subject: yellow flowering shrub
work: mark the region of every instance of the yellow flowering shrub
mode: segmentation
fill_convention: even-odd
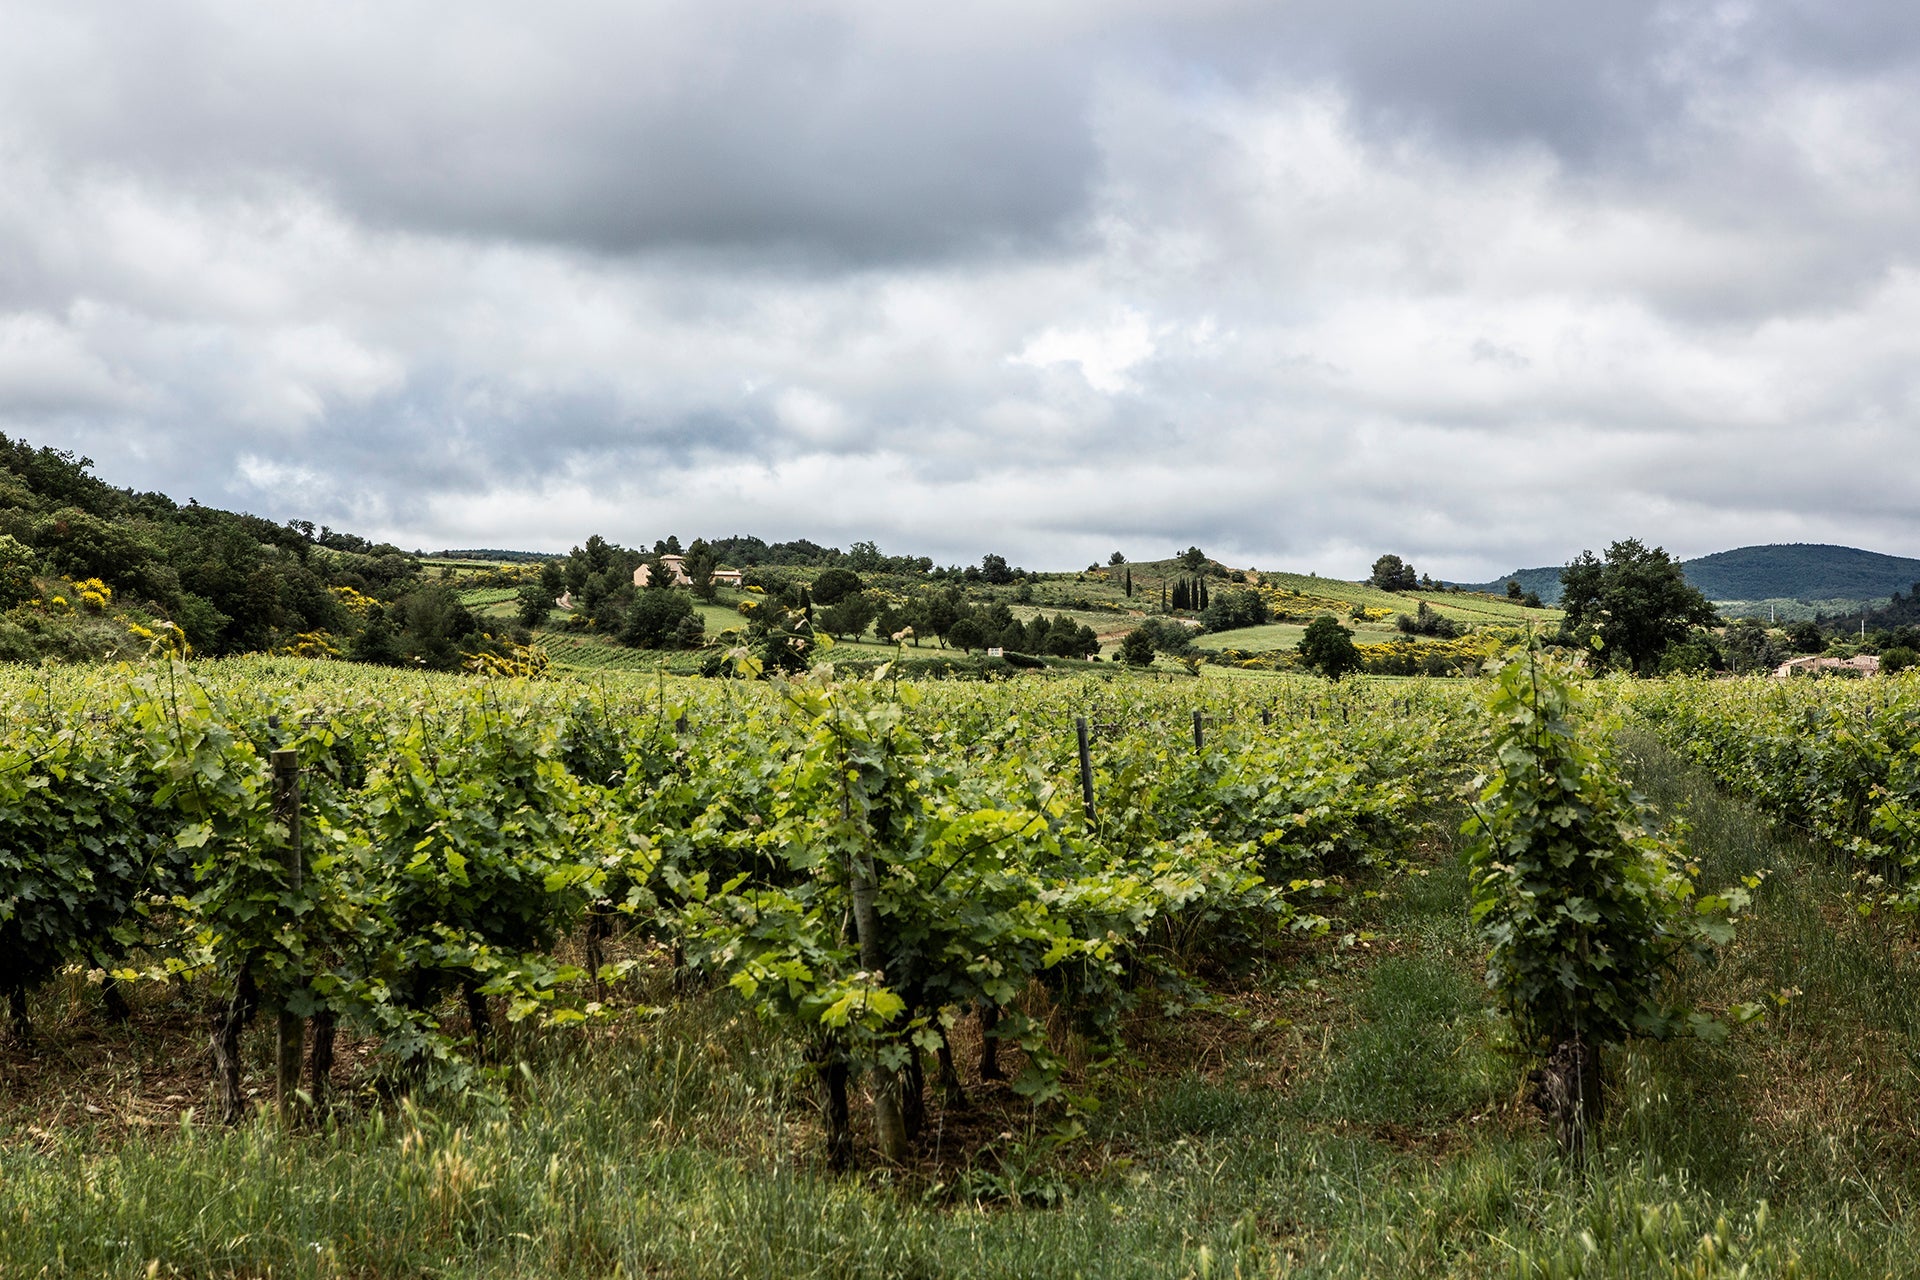
[[[334,659],[340,657],[341,651],[333,642],[332,636],[326,630],[314,630],[298,635],[284,647],[275,652],[283,656],[313,659]]]
[[[356,616],[364,617],[370,609],[379,604],[376,599],[361,592],[349,585],[341,585],[329,588],[342,605]]]

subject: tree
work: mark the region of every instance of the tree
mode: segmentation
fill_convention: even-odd
[[[1118,655],[1128,666],[1143,667],[1151,665],[1155,656],[1155,647],[1153,638],[1143,626],[1128,632],[1120,642]]]
[[[417,590],[402,598],[393,608],[391,618],[401,632],[399,639],[416,665],[438,670],[449,670],[458,666],[460,660],[459,641],[478,632],[478,624],[472,614],[445,585],[435,584]]]
[[[1098,642],[1091,628],[1076,623],[1065,613],[1056,616],[1047,627],[1043,646],[1035,651],[1062,657],[1085,658],[1099,651]]]
[[[1787,658],[1786,648],[1756,619],[1743,619],[1727,627],[1724,633],[1723,642],[1728,661],[1736,674],[1773,671]],[[1689,642],[1684,639],[1667,649],[1668,654]]]
[[[1125,595],[1130,599],[1132,598],[1134,591],[1133,581],[1130,566],[1126,569],[1124,587]]]
[[[1611,543],[1603,562],[1588,551],[1561,571],[1566,634],[1582,644],[1600,640],[1600,662],[1643,675],[1654,674],[1666,648],[1685,639],[1695,626],[1710,626],[1717,622],[1716,612],[1700,591],[1686,582],[1680,564],[1659,547],[1649,549],[1633,538]]]
[[[1110,556],[1108,562],[1110,566],[1119,566],[1126,563],[1126,558],[1122,552],[1115,550]]]
[[[640,591],[627,611],[620,635],[621,642],[632,647],[655,649],[685,646],[689,638],[698,643],[701,630],[696,626],[690,638],[682,623],[688,620],[700,622],[688,594],[666,588]],[[664,576],[656,572],[655,577]]]
[[[1296,652],[1304,665],[1336,681],[1346,674],[1359,668],[1362,660],[1352,641],[1353,632],[1342,626],[1330,615],[1320,615],[1309,625],[1297,646]]]
[[[1197,573],[1203,571],[1208,563],[1208,558],[1204,552],[1196,546],[1190,546],[1179,558],[1181,566],[1191,572]]]
[[[842,597],[821,612],[819,620],[820,629],[832,636],[855,639],[864,634],[878,613],[878,608],[869,596],[862,592],[856,591]]]
[[[951,642],[950,630],[963,615],[964,596],[958,588],[946,588],[927,597],[922,605],[925,629],[945,644]]]
[[[522,624],[530,628],[542,625],[547,619],[551,610],[555,607],[555,598],[543,583],[532,583],[521,587],[516,597],[517,615]]]
[[[376,604],[369,608],[364,626],[349,647],[347,656],[350,661],[389,666],[401,665],[405,657],[399,641],[387,619],[386,612],[382,606]]]
[[[1420,584],[1420,579],[1411,565],[1404,562],[1397,554],[1383,554],[1374,563],[1369,580],[1377,588],[1387,591],[1414,590]]]
[[[812,600],[821,605],[831,606],[862,589],[862,582],[856,574],[846,568],[834,567],[825,570],[816,577],[811,585]]]
[[[969,652],[975,649],[987,647],[985,632],[978,619],[970,615],[956,620],[948,629],[945,636],[946,641],[953,646]]]
[[[710,601],[714,599],[716,590],[711,576],[718,563],[716,555],[704,539],[696,539],[688,546],[683,565],[683,569],[695,594],[701,598]]]
[[[980,577],[991,585],[1007,585],[1015,580],[1015,574],[1004,557],[990,553],[983,556],[979,567]]]
[[[1206,632],[1218,632],[1263,625],[1270,620],[1270,614],[1265,601],[1256,591],[1229,591],[1210,599],[1202,612],[1201,621]]]
[[[1707,633],[1697,632],[1685,640],[1668,648],[1660,658],[1659,673],[1663,675],[1695,674],[1722,669],[1726,666],[1725,657]]]
[[[902,605],[890,605],[881,607],[874,621],[876,637],[882,640],[889,640],[897,634],[910,630],[915,633],[910,639],[918,647],[918,633],[920,629],[915,620],[920,611],[916,602]]]
[[[1520,583],[1516,580],[1509,580],[1506,585],[1506,595],[1509,600],[1517,603],[1523,600],[1523,590]]]
[[[35,597],[36,590],[34,580],[36,558],[31,548],[9,535],[0,534],[0,609],[6,609]]]
[[[1799,621],[1789,625],[1785,630],[1788,638],[1799,653],[1816,654],[1824,652],[1828,646],[1828,641],[1813,621]]]

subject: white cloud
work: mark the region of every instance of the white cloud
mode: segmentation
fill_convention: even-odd
[[[1110,395],[1137,389],[1127,372],[1153,355],[1157,346],[1144,316],[1128,307],[1112,322],[1100,328],[1065,329],[1051,326],[1032,338],[1013,359],[1017,363],[1040,367],[1061,364],[1074,364],[1092,389]]]

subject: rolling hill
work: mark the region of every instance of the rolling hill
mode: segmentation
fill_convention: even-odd
[[[1920,560],[1846,547],[1822,544],[1772,544],[1732,549],[1683,562],[1683,570],[1689,581],[1713,601],[1809,600],[1814,601],[1863,601],[1884,599],[1920,584]],[[1502,592],[1508,580],[1518,580],[1524,590],[1536,591],[1544,601],[1557,602],[1560,597],[1559,566],[1522,569],[1485,584],[1461,584],[1467,590]]]

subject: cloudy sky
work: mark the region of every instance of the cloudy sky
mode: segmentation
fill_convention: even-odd
[[[976,561],[987,550],[1037,568],[1166,555],[1195,542],[1229,562],[1357,576],[1389,549],[1437,575],[1472,580],[1634,535],[1687,557],[1754,542],[1831,541],[1920,556],[1920,13],[1909,0],[1607,0],[1073,0],[510,3],[0,1],[0,432],[89,454],[114,483],[393,538],[405,545],[563,549],[595,531],[625,543],[749,532]]]

